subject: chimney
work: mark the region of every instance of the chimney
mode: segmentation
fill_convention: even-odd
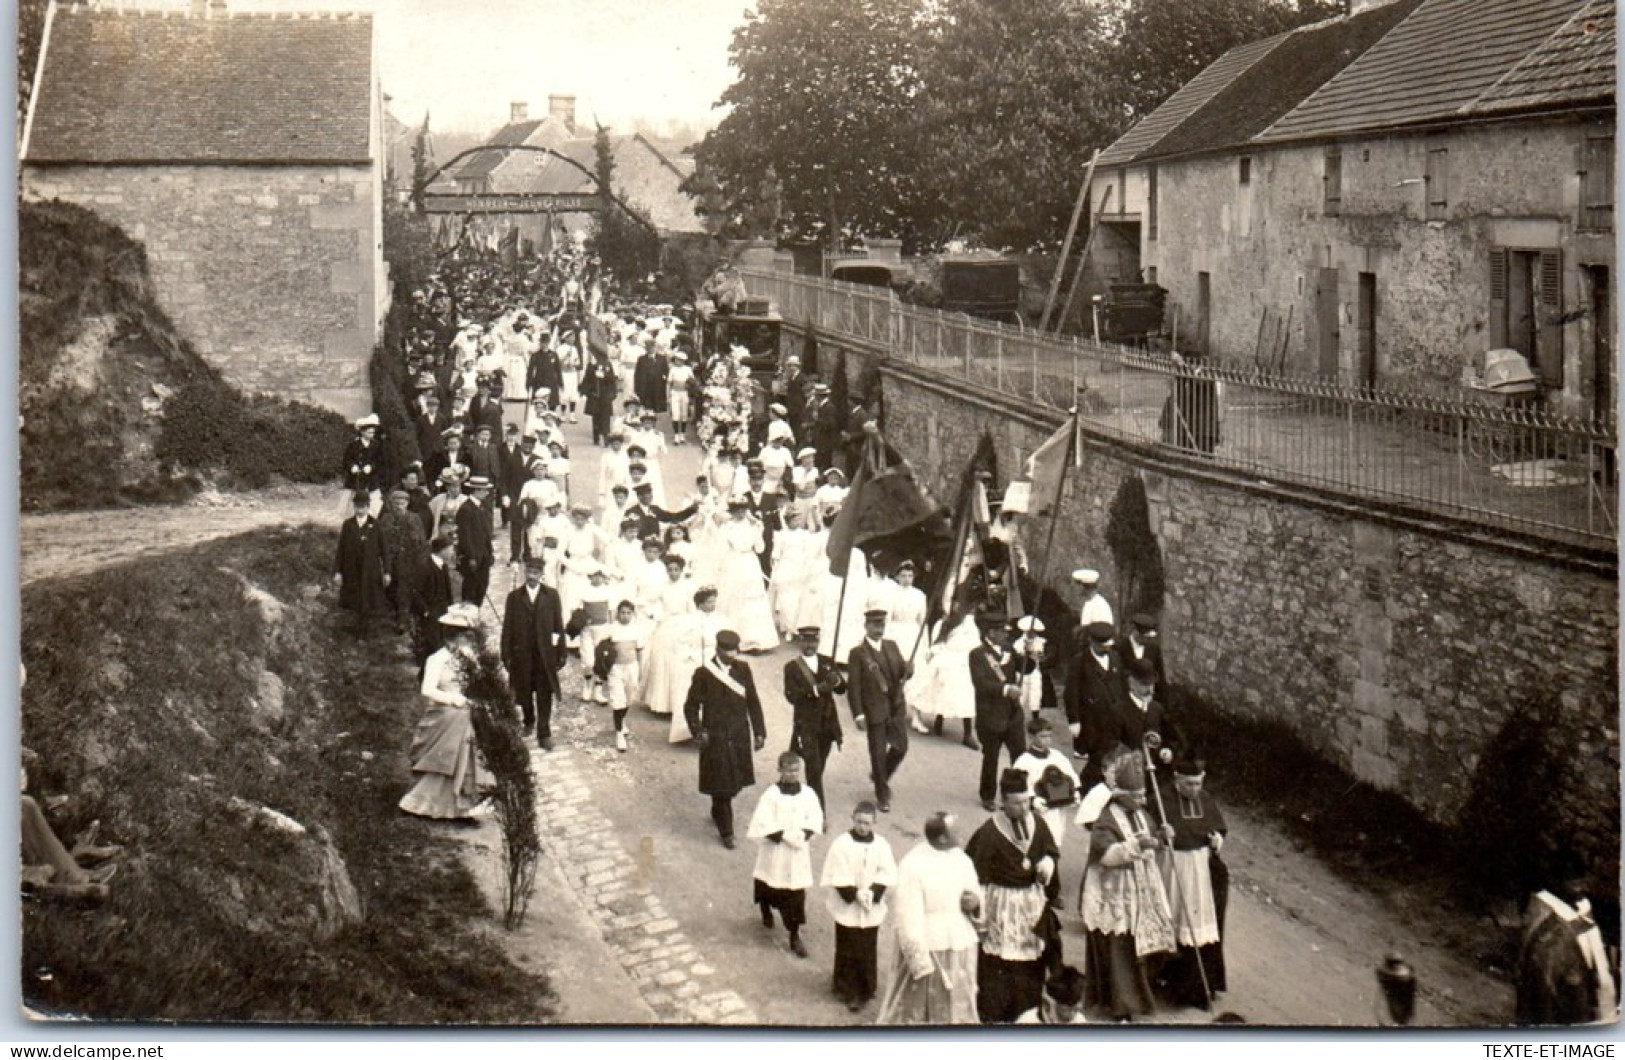
[[[208,0],[208,11],[209,17],[225,17],[227,14],[227,5],[226,0]]]
[[[575,132],[576,106],[576,97],[572,95],[549,95],[549,114],[563,123],[571,132]]]
[[[528,120],[528,104],[523,101],[515,101],[510,103],[510,124],[515,123],[523,122]]]

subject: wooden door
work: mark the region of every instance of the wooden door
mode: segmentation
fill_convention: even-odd
[[[1340,330],[1338,294],[1339,270],[1335,268],[1321,268],[1319,274],[1316,296],[1316,324],[1318,337],[1319,369],[1320,374],[1327,377],[1337,377],[1340,367]]]

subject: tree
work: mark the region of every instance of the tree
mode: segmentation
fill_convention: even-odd
[[[1230,48],[1342,13],[1344,0],[1178,0],[1107,0],[1102,9],[1106,35],[1111,43],[1106,67],[1115,73],[1104,101],[1124,128],[1147,115],[1192,78]]]
[[[1105,80],[1104,47],[1097,5],[1084,0],[946,0],[922,58],[921,127],[921,181],[938,217],[937,243],[955,232],[976,237],[989,246],[1023,249],[1060,241],[1090,154],[1121,131],[1101,103]]]
[[[431,176],[429,161],[429,114],[426,110],[424,120],[411,148],[412,170],[410,190],[410,200],[412,208],[415,212],[422,213],[425,208],[425,191]]]
[[[685,185],[692,195],[708,190],[725,226],[759,214],[773,187],[781,194],[780,234],[817,237],[833,247],[856,235],[902,236],[910,233],[917,202],[913,140],[915,98],[920,87],[916,61],[923,0],[762,0],[735,32],[729,56],[738,76],[719,101],[733,109],[694,151],[703,179]]]
[[[625,281],[636,283],[658,270],[661,262],[661,241],[653,223],[641,212],[621,202],[614,193],[614,142],[607,127],[599,125],[595,135],[595,175],[599,208],[594,218],[588,241],[589,248],[609,272]]]

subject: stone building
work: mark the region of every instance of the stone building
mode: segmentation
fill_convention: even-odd
[[[367,366],[389,301],[382,245],[381,113],[371,16],[230,13],[219,0],[197,0],[189,11],[51,5],[20,150],[24,198],[68,200],[92,209],[145,244],[160,302],[203,356],[240,387],[306,400],[353,416],[370,408]]]
[[[511,103],[509,122],[490,137],[482,150],[449,167],[430,187],[430,210],[438,214],[440,226],[473,224],[476,236],[492,243],[514,228],[533,248],[544,241],[550,216],[557,228],[572,234],[585,231],[597,206],[595,130],[577,124],[575,96],[552,95],[547,117],[530,120],[525,102]],[[705,230],[693,200],[679,189],[693,170],[693,158],[682,153],[683,144],[664,142],[641,131],[610,136],[614,162],[613,184],[616,197],[644,212],[663,237],[700,234]]]
[[[1238,363],[1361,385],[1399,385],[1459,397],[1464,369],[1479,369],[1486,350],[1511,347],[1528,357],[1549,409],[1578,416],[1612,412],[1615,392],[1613,365],[1614,3],[1609,0],[1352,0],[1350,14],[1230,50],[1109,148],[1098,160],[1093,201],[1114,190],[1105,220],[1138,252],[1137,268],[1168,289],[1178,317],[1179,343]],[[1284,333],[1284,353],[1261,336]]]

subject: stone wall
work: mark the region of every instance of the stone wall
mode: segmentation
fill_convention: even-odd
[[[1460,824],[1487,772],[1534,765],[1507,762],[1498,750],[1517,726],[1534,723],[1561,767],[1555,790],[1529,793],[1558,806],[1560,834],[1590,851],[1617,850],[1619,772],[1617,567],[1612,559],[1478,536],[1468,528],[1413,521],[1324,494],[1283,490],[1145,447],[1131,447],[1085,434],[1080,467],[1068,474],[1049,582],[1064,593],[1066,572],[1083,564],[1103,571],[1102,591],[1120,608],[1120,577],[1106,543],[1111,506],[1126,477],[1141,477],[1168,584],[1162,615],[1170,678],[1233,714],[1285,723],[1309,746],[1359,780],[1403,796],[1431,819],[1446,825]],[[984,432],[995,441],[1000,486],[1022,472],[1027,457],[1061,424],[1058,415],[915,368],[849,350],[844,360],[853,394],[878,384],[885,432],[938,498],[950,498]],[[1032,565],[1043,566],[1045,520],[1026,531]],[[820,343],[824,366],[835,347]]]
[[[201,354],[238,387],[308,401],[353,416],[369,410],[368,361],[379,334],[381,237],[376,172],[370,167],[214,166],[30,166],[22,175],[25,197],[71,201],[91,209],[145,244],[161,304]]]

